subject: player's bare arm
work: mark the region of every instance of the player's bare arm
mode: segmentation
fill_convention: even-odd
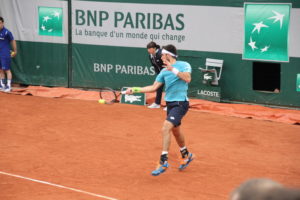
[[[172,66],[170,62],[165,60],[164,62],[165,66],[165,68],[169,71],[171,71],[181,79],[186,82],[189,83],[191,82],[191,76],[190,72],[180,72],[175,68]]]
[[[157,90],[162,84],[162,83],[156,81],[152,84],[154,85],[151,85],[143,87],[136,87],[128,88],[126,91],[127,94],[132,94],[136,92],[146,93],[151,92],[153,92]]]
[[[188,72],[178,72],[177,76],[184,81],[188,83],[192,82],[191,81],[191,74]]]
[[[11,43],[12,48],[14,53],[10,55],[13,57],[15,57],[17,54],[17,48],[16,41],[14,40],[12,40]]]

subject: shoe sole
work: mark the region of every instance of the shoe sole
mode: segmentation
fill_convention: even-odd
[[[151,172],[152,176],[157,176],[165,172],[167,170],[165,170],[159,173],[153,173],[152,171],[152,174]]]
[[[156,170],[152,171],[151,175],[153,176],[157,176],[163,173],[168,169],[169,165],[166,165],[168,166],[164,169],[162,170],[164,171],[160,171]],[[157,173],[152,173],[155,171],[159,172]]]

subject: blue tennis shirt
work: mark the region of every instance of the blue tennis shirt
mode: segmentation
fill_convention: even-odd
[[[172,72],[168,70],[164,69],[157,76],[155,81],[160,82],[165,84],[165,101],[188,101],[187,93],[188,87],[188,83],[182,80]],[[191,67],[189,63],[182,61],[176,61],[176,63],[172,65],[175,68],[179,70],[179,72],[187,72],[191,73]]]
[[[15,39],[14,38],[12,34],[9,30],[4,27],[2,28],[4,29],[0,30],[0,57],[10,57],[10,42]]]

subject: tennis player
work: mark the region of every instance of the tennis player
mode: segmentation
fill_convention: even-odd
[[[168,161],[168,153],[170,145],[171,139],[171,133],[173,133],[177,143],[180,147],[181,157],[182,158],[180,163],[179,170],[185,169],[193,159],[193,154],[189,152],[186,146],[185,141],[184,135],[180,129],[181,121],[187,112],[189,108],[189,103],[187,95],[188,85],[191,81],[191,67],[189,63],[182,61],[177,61],[177,51],[175,46],[171,45],[167,45],[162,48],[162,59],[164,63],[164,68],[158,75],[153,85],[142,87],[136,87],[128,88],[126,91],[127,94],[137,93],[142,92],[142,93],[153,92],[155,91],[165,83],[165,99],[167,106],[167,115],[166,119],[163,124],[162,133],[162,137],[163,143],[162,152],[159,163],[156,169],[152,173],[153,176],[157,176],[166,171],[169,166]]]
[[[11,67],[11,57],[15,57],[17,53],[17,47],[16,42],[12,34],[9,30],[4,27],[4,20],[1,16],[0,19],[0,80],[0,90],[4,91],[5,92],[10,92],[11,90],[11,86],[12,74],[10,69]],[[10,50],[12,46],[13,51],[11,54]],[[6,82],[5,80],[5,74],[7,78]]]

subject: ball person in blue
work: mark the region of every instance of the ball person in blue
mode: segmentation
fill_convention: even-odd
[[[159,162],[156,168],[152,173],[153,176],[157,176],[164,172],[168,169],[169,165],[168,160],[168,154],[171,141],[171,134],[173,134],[180,149],[181,157],[180,165],[179,166],[179,170],[185,169],[193,159],[193,154],[189,152],[186,146],[185,142],[185,138],[183,133],[180,128],[182,118],[184,117],[187,112],[189,108],[189,100],[187,96],[188,85],[191,81],[191,68],[190,64],[184,61],[177,61],[177,48],[173,45],[167,45],[162,48],[162,59],[164,63],[164,69],[160,72],[156,78],[155,82],[151,85],[143,87],[136,87],[128,88],[126,92],[128,94],[138,93],[140,92],[144,93],[156,91],[161,85],[165,84],[165,99],[167,106],[167,115],[166,119],[163,124],[162,131],[162,138],[163,142],[162,151]]]
[[[9,30],[4,27],[4,21],[3,17],[0,17],[0,80],[0,90],[4,91],[5,92],[10,92],[11,90],[11,82],[12,78],[11,67],[11,58],[16,56],[17,52],[17,47],[16,42],[12,34]],[[11,46],[13,50],[11,52]],[[6,76],[6,81],[5,79]]]

